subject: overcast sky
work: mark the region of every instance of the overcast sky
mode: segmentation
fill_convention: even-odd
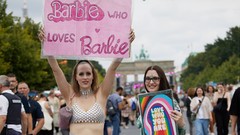
[[[218,37],[222,38],[226,37],[226,33],[231,27],[240,26],[240,0],[144,0],[133,0],[133,21],[132,26],[135,32],[136,38],[132,45],[132,60],[135,60],[135,55],[139,55],[142,45],[147,50],[151,60],[174,60],[174,63],[177,70],[181,69],[181,65],[188,56],[190,52],[200,52],[204,51],[204,46],[208,43],[213,43]],[[27,0],[28,12],[28,16],[36,22],[42,22],[43,8],[43,0]],[[13,15],[18,16],[22,16],[23,0],[7,0],[8,7],[6,12],[13,12]],[[100,61],[104,68],[108,67],[110,62],[108,61]]]

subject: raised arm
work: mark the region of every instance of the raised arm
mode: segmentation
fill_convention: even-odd
[[[107,97],[110,93],[112,89],[113,84],[115,79],[115,75],[117,67],[119,66],[122,60],[122,58],[118,58],[120,59],[114,59],[114,60],[111,64],[107,71],[104,79],[102,84],[101,85],[102,92],[104,97]]]
[[[52,70],[56,81],[59,89],[61,92],[61,93],[67,102],[68,102],[69,98],[69,95],[71,90],[71,86],[67,81],[63,72],[59,66],[57,60],[52,56],[50,56],[46,59],[48,59],[48,62]]]
[[[114,83],[116,70],[121,63],[122,59],[123,58],[117,58],[116,60],[115,58],[109,67],[106,73],[105,77],[101,86],[100,85],[102,94],[105,97],[103,98],[107,98],[107,97],[110,93],[112,89],[113,83]],[[135,38],[135,34],[134,33],[132,29],[129,37],[130,44],[132,43]]]
[[[67,103],[69,99],[69,94],[71,89],[71,85],[67,82],[66,78],[62,70],[59,66],[57,61],[53,56],[49,56],[47,57],[48,61],[49,64],[52,69],[54,77],[57,83],[58,87],[66,101]],[[45,39],[45,34],[43,29],[42,27],[39,31],[38,36],[39,40],[43,43],[43,42]]]
[[[61,93],[67,102],[68,102],[69,98],[69,93],[71,89],[71,86],[67,81],[63,72],[59,66],[57,60],[52,56],[48,56],[47,59],[50,66],[52,70],[56,81],[59,89],[61,92]],[[43,42],[45,39],[45,34],[43,29],[40,29],[38,35],[40,41]]]

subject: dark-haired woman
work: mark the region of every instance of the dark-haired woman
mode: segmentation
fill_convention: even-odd
[[[161,67],[160,67],[156,65],[155,66],[151,66],[146,69],[144,76],[144,82],[145,90],[148,92],[153,92],[170,89],[170,86],[167,79],[165,74]],[[176,109],[172,111],[170,115],[173,120],[175,121],[178,126],[178,134],[181,135],[185,135],[186,131],[185,129],[185,125],[183,116],[181,112],[181,110],[176,100],[173,100],[174,104],[174,109]],[[142,128],[142,125],[141,116],[140,116],[137,121],[137,124],[138,128]],[[140,133],[143,134],[142,132]],[[144,130],[140,130],[142,131]]]
[[[210,101],[207,96],[206,98],[205,95],[203,88],[199,87],[197,87],[195,91],[195,96],[192,100],[190,105],[191,109],[191,111],[195,113],[197,112],[196,119],[194,122],[195,128],[196,129],[195,134],[198,135],[208,135],[209,133],[208,128],[209,130],[209,124],[211,120],[212,122],[212,114],[211,116],[212,106]]]

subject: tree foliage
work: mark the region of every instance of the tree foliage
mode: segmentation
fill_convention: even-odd
[[[0,0],[0,64],[0,74],[4,74],[13,73],[17,76],[18,81],[23,81],[27,82],[32,90],[44,90],[52,88],[56,86],[56,83],[49,65],[48,64],[46,59],[41,59],[41,44],[37,36],[40,25],[39,23],[34,23],[30,18],[26,18],[24,22],[21,22],[21,18],[12,16],[12,13],[7,14],[6,11],[7,5],[5,0]],[[71,81],[71,71],[77,61],[68,61],[64,64],[61,64],[62,60],[58,60],[62,69],[66,76],[67,80]],[[99,73],[99,78],[104,78],[101,76],[105,75],[105,71],[102,67],[98,62],[94,61],[93,64],[97,69]]]
[[[205,52],[198,53],[196,56],[190,55],[188,58],[188,69],[184,70],[181,76],[181,80],[183,83],[183,88],[186,89],[190,87],[202,86],[206,85],[209,81],[218,82],[231,83],[235,84],[240,76],[240,28],[236,26],[236,27],[231,28],[227,33],[225,38],[223,39],[218,38],[213,44],[207,44],[205,47]]]

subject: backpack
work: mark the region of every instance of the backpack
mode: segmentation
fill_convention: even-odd
[[[137,109],[135,101],[132,101],[131,109],[134,111]]]
[[[108,115],[112,116],[116,114],[117,112],[111,100],[109,98],[107,101],[107,115]]]

